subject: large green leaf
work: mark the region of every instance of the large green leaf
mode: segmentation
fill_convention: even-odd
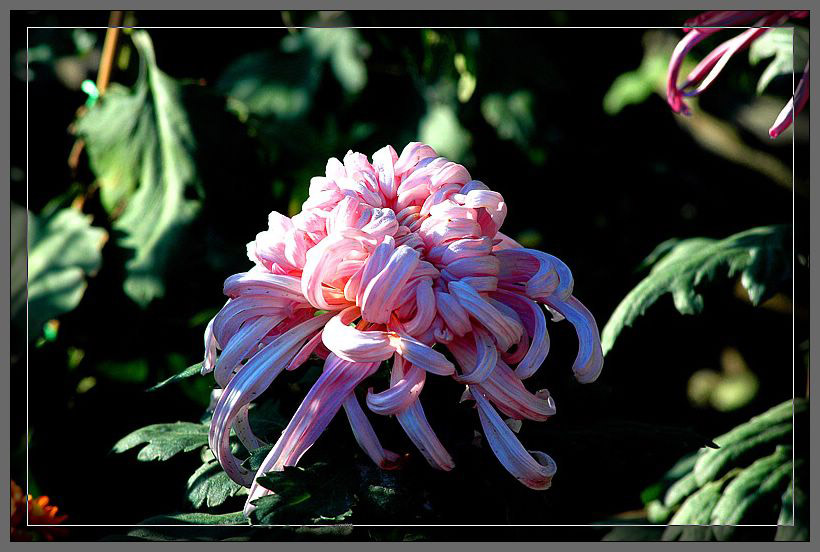
[[[113,227],[123,234],[118,239],[119,245],[134,252],[126,266],[128,273],[123,288],[131,298],[143,306],[164,293],[163,273],[183,230],[199,211],[199,200],[190,197],[202,197],[201,187],[194,158],[197,147],[183,99],[183,86],[157,68],[152,41],[146,31],[135,31],[132,35],[133,42],[140,56],[140,73],[132,90],[112,85],[106,94],[77,124],[77,133],[85,140],[91,165],[100,184],[102,204],[116,218]]]
[[[90,217],[70,208],[65,208],[47,217],[38,217],[29,213],[28,222],[28,320],[29,338],[34,339],[39,336],[46,321],[74,309],[79,303],[87,286],[86,277],[95,274],[102,262],[101,249],[107,238],[105,230],[90,225]],[[21,315],[26,304],[26,293],[25,282],[12,278],[11,316]],[[20,244],[12,249],[12,264],[25,275],[25,240]],[[12,222],[25,216],[25,209],[12,204]]]
[[[192,474],[187,483],[187,498],[196,508],[200,508],[204,503],[209,509],[223,504],[227,499],[236,495],[245,489],[230,478],[217,461],[211,461],[202,465]]]
[[[137,456],[138,460],[143,461],[166,460],[181,452],[188,452],[196,450],[208,444],[208,425],[185,422],[178,422],[174,423],[156,424],[138,429],[120,440],[113,447],[114,452],[121,453],[144,444]]]
[[[751,63],[757,65],[762,59],[773,58],[761,75],[757,85],[757,93],[762,93],[776,77],[787,76],[791,79],[792,74],[801,71],[809,56],[809,30],[801,27],[788,28],[784,27],[771,29],[751,44],[749,51],[749,58]]]
[[[350,517],[355,500],[353,479],[346,472],[332,469],[327,464],[317,463],[305,468],[285,467],[284,471],[270,472],[257,479],[257,483],[275,492],[255,501],[256,508],[251,515],[252,521],[257,524],[306,524],[317,523],[328,524],[339,523]]]
[[[602,347],[606,355],[625,326],[629,326],[664,294],[671,293],[677,310],[683,314],[695,314],[703,308],[703,299],[696,289],[703,280],[714,279],[719,267],[727,267],[729,278],[740,271],[742,284],[747,291],[753,304],[758,304],[772,293],[777,285],[787,277],[789,270],[787,240],[790,235],[790,226],[769,226],[750,229],[721,240],[696,238],[679,241],[670,248],[668,242],[664,242],[665,254],[659,256],[657,248],[653,254],[660,258],[653,267],[649,275],[636,286],[618,305],[602,332]]]
[[[527,146],[530,136],[535,128],[535,122],[533,114],[533,94],[527,90],[520,90],[507,95],[497,93],[489,94],[482,99],[481,106],[481,112],[486,121],[495,128],[500,138],[506,140],[512,140],[521,146]]]
[[[719,448],[701,450],[682,459],[658,484],[654,485],[642,495],[647,507],[649,522],[671,524],[664,533],[663,540],[724,540],[732,537],[735,528],[729,526],[753,523],[778,523],[787,524],[793,521],[791,514],[792,486],[796,493],[802,493],[799,486],[794,486],[798,467],[804,463],[802,449],[792,448],[793,431],[792,413],[799,418],[798,427],[807,422],[808,402],[800,399],[783,403],[716,438]],[[801,538],[805,533],[800,529],[787,533],[782,531],[781,538]],[[680,527],[687,524],[716,525],[697,529]],[[793,450],[797,456],[796,463],[792,462]],[[774,519],[779,512],[780,520]]]

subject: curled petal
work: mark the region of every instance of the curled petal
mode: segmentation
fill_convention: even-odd
[[[396,175],[402,175],[417,165],[421,160],[438,156],[433,148],[420,142],[410,142],[404,149],[394,165],[394,170]]]
[[[435,291],[437,312],[450,330],[456,335],[463,336],[470,332],[472,328],[467,311],[464,308],[450,293]]]
[[[448,284],[450,292],[471,316],[477,320],[486,328],[492,332],[501,350],[506,351],[519,341],[523,328],[519,323],[503,314],[480,295],[470,286],[462,282],[455,281]]]
[[[402,356],[406,361],[427,371],[437,375],[450,375],[455,372],[455,368],[453,364],[447,360],[445,356],[418,340],[406,334],[395,336],[391,336],[390,341],[398,354]]]
[[[469,384],[480,383],[486,380],[494,369],[498,360],[498,351],[495,343],[487,332],[479,328],[474,328],[473,334],[474,340],[474,347],[464,352],[465,345],[462,341],[449,343],[448,348],[454,355],[465,372],[462,376],[454,375],[454,379],[460,383]]]
[[[240,368],[225,388],[215,406],[209,432],[209,444],[215,456],[227,473],[235,482],[248,486],[254,475],[243,467],[230,451],[229,442],[230,430],[239,410],[249,403],[266,389],[297,352],[302,342],[312,333],[317,331],[332,317],[333,313],[327,313],[306,321],[274,340],[256,354],[253,358]]]
[[[214,377],[218,385],[224,388],[227,384],[233,371],[239,366],[242,361],[252,356],[257,351],[262,338],[270,332],[282,318],[276,317],[261,316],[256,319],[247,323],[232,337],[223,351],[216,365]]]
[[[391,344],[387,332],[381,331],[362,331],[347,325],[360,315],[359,307],[349,307],[330,320],[322,332],[322,341],[327,348],[341,359],[353,362],[377,362],[388,359],[394,352],[394,348]]]
[[[802,76],[795,90],[794,95],[779,114],[769,132],[770,138],[775,138],[791,125],[794,117],[802,111],[808,100],[810,87],[809,82],[810,78],[809,73],[809,62],[807,62]]]
[[[425,371],[411,364],[405,364],[404,375],[388,389],[379,393],[373,393],[370,389],[367,395],[366,402],[370,410],[381,415],[394,415],[406,409],[420,394],[425,382]],[[402,362],[401,357],[397,357],[395,362]]]
[[[531,341],[527,352],[516,368],[514,373],[522,380],[532,376],[541,366],[549,353],[550,341],[546,326],[546,319],[542,308],[534,301],[520,295],[502,290],[495,295],[501,301],[507,304],[517,312],[529,334]]]
[[[407,246],[399,246],[394,250],[384,268],[368,283],[363,295],[361,306],[362,317],[371,322],[384,323],[388,322],[392,310],[398,297],[419,261],[419,252]]]
[[[579,351],[573,366],[573,370],[578,381],[582,383],[588,383],[596,380],[600,373],[603,365],[603,356],[599,332],[594,318],[587,308],[574,296],[570,296],[569,300],[563,301],[550,297],[545,299],[545,303],[560,313],[575,327],[579,342]]]
[[[212,318],[208,324],[204,336],[205,354],[201,370],[201,374],[204,375],[209,373],[214,370],[218,345],[213,333],[213,325],[214,321]]]
[[[416,311],[415,316],[405,323],[405,330],[408,334],[415,335],[427,329],[432,323],[436,315],[437,311],[435,296],[432,286],[432,280],[429,278],[424,278],[415,286],[416,304]]]
[[[534,394],[530,393],[508,365],[499,359],[489,377],[478,385],[482,391],[502,413],[516,419],[528,419],[538,421],[543,421],[555,414],[556,410],[554,402],[545,389]]]
[[[399,455],[383,448],[373,428],[361,407],[355,393],[351,392],[345,400],[343,406],[357,442],[360,446],[368,455],[380,468],[388,470],[398,468]]]
[[[238,411],[233,423],[233,428],[242,444],[248,451],[252,451],[264,446],[265,443],[254,434],[250,425],[248,414],[249,409],[249,405],[245,405]]]
[[[420,402],[417,398],[407,408],[396,415],[397,419],[407,435],[432,467],[446,471],[456,467],[451,457],[439,440],[427,420]]]
[[[308,393],[278,440],[261,465],[257,473],[264,474],[270,471],[281,471],[286,466],[294,466],[301,457],[315,442],[341,407],[344,401],[358,384],[377,369],[379,363],[352,363],[331,355],[326,362],[324,371]],[[263,496],[271,494],[271,491],[260,486],[255,479],[250,489],[244,512],[247,516],[255,507],[252,502]]]
[[[550,487],[552,478],[557,470],[555,462],[548,456],[541,452],[530,454],[521,444],[513,432],[481,393],[474,390],[472,394],[477,406],[481,424],[490,447],[503,466],[517,479],[527,487],[537,490],[543,490]]]
[[[394,167],[398,157],[394,149],[388,145],[381,149],[373,155],[373,165],[376,170],[378,177],[379,188],[386,199],[391,200],[396,197],[397,182]]]

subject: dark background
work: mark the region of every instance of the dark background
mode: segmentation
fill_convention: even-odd
[[[192,226],[166,279],[166,296],[142,310],[122,292],[124,254],[109,240],[103,251],[103,263],[76,310],[61,316],[57,338],[26,350],[25,334],[12,332],[12,479],[26,480],[25,436],[27,396],[29,436],[28,481],[78,524],[135,523],[154,514],[193,509],[183,499],[185,480],[200,461],[188,454],[164,463],[137,463],[133,454],[111,455],[111,446],[127,433],[146,424],[198,419],[207,400],[208,378],[148,395],[144,388],[201,359],[204,323],[224,303],[220,286],[225,277],[248,268],[244,245],[265,227],[268,211],[287,212],[291,197],[304,193],[309,176],[322,174],[327,159],[352,149],[370,155],[388,142],[398,150],[415,138],[435,82],[453,78],[452,65],[427,52],[422,29],[360,28],[360,36],[369,47],[366,87],[356,95],[345,94],[326,66],[310,111],[296,122],[260,121],[254,131],[227,114],[214,91],[215,109],[191,120],[207,136],[200,166],[206,191],[201,215]],[[473,138],[461,161],[473,175],[504,195],[510,211],[503,231],[512,236],[535,235],[536,246],[566,261],[576,278],[575,293],[595,315],[601,329],[623,296],[643,277],[634,269],[657,244],[671,237],[723,237],[759,225],[790,223],[794,209],[798,253],[807,254],[808,199],[696,143],[657,93],[611,117],[601,103],[615,78],[640,66],[644,29],[488,29],[473,31],[437,29],[438,34],[457,48],[478,42],[471,61],[477,84],[470,101],[457,104],[459,122]],[[706,310],[699,316],[680,316],[667,294],[618,339],[596,384],[581,386],[570,376],[577,340],[569,324],[550,324],[551,354],[529,388],[548,387],[558,404],[558,415],[543,424],[526,423],[520,439],[554,457],[559,467],[552,489],[536,496],[509,477],[486,449],[477,453],[453,444],[457,468],[445,477],[418,463],[408,469],[425,486],[484,481],[482,497],[439,505],[442,523],[594,523],[642,507],[640,491],[658,479],[680,456],[752,416],[792,396],[793,354],[796,350],[795,393],[805,395],[808,284],[806,266],[796,266],[796,326],[790,313],[751,305],[734,294],[735,281],[721,280],[704,288]],[[84,157],[74,174],[66,161],[76,138],[68,130],[86,96],[62,81],[53,66],[43,63],[25,87],[25,26],[106,26],[106,12],[14,13],[12,19],[12,200],[37,212],[76,182],[85,194],[95,179]],[[285,29],[156,29],[149,29],[160,68],[174,78],[198,81],[208,90],[240,55],[259,50],[277,51]],[[358,27],[409,26],[601,26],[676,26],[695,13],[398,13],[350,12],[341,20]],[[739,129],[742,141],[791,165],[791,133],[773,142],[738,126],[738,110],[754,100],[754,82],[762,67],[750,67],[745,53],[738,56],[699,102],[702,108]],[[686,389],[692,373],[705,368],[718,370],[724,349],[735,348],[759,382],[759,392],[742,407],[726,412],[694,404]],[[461,390],[448,381],[430,381],[424,393],[425,409],[445,445],[466,441],[479,426],[476,414],[457,402]],[[532,93],[532,128],[524,141],[504,140],[481,113],[481,98],[526,89]],[[283,25],[280,13],[135,12],[137,26]],[[357,451],[345,421],[337,419],[304,459],[310,461]],[[50,44],[56,56],[73,56],[70,29],[29,29],[28,45]],[[288,388],[301,374],[277,382],[271,393],[280,395],[288,418],[307,389]],[[416,453],[395,422],[385,420],[381,431],[386,447]],[[799,139],[795,147],[796,180],[808,182],[808,141]],[[112,375],[110,364],[146,363],[148,372],[130,381]],[[83,207],[99,227],[111,224],[92,191]],[[130,85],[135,76],[134,60],[129,69],[114,72],[111,80]],[[314,13],[289,13],[294,25],[310,23]],[[72,370],[66,361],[72,349],[85,354]],[[80,394],[77,384],[90,375],[97,384]],[[790,308],[793,290],[786,284],[780,298]],[[100,49],[105,29],[91,31]],[[95,79],[96,66],[87,62],[87,78]],[[718,42],[695,51],[700,57]]]

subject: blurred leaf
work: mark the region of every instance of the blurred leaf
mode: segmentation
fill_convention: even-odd
[[[105,361],[100,363],[97,367],[97,372],[113,380],[130,383],[141,383],[145,382],[149,374],[149,366],[147,360],[143,359],[137,359],[122,362],[114,361]]]
[[[105,230],[90,225],[90,216],[84,215],[73,209],[65,208],[46,218],[28,215],[28,317],[29,339],[33,340],[40,336],[46,321],[72,310],[79,304],[86,288],[86,277],[94,275],[102,263],[101,250],[107,238]],[[12,294],[11,309],[12,317],[23,314],[26,303],[26,293],[25,280],[18,280],[15,276],[25,275],[26,252],[24,236],[12,234]],[[26,212],[24,208],[11,204],[12,228],[18,228]]]
[[[251,114],[262,117],[273,116],[283,120],[296,119],[306,114],[310,108],[313,97],[321,76],[321,67],[309,52],[284,53],[273,51],[260,51],[244,55],[230,65],[216,83],[217,90],[230,97],[241,118]]]
[[[204,503],[209,509],[223,504],[229,498],[234,496],[245,489],[230,478],[217,461],[212,461],[202,465],[192,474],[187,483],[187,498],[195,508],[200,508]]]
[[[201,362],[191,366],[169,378],[147,389],[148,392],[152,392],[164,387],[169,384],[185,379],[196,376],[201,374],[202,364]]]
[[[420,140],[434,148],[438,154],[453,160],[461,160],[468,151],[472,141],[470,133],[462,126],[454,109],[448,105],[439,103],[432,103],[428,108],[427,112],[419,124],[419,131]]]
[[[682,240],[669,249],[655,264],[650,274],[643,280],[622,300],[613,313],[602,332],[602,345],[605,355],[612,347],[617,337],[625,326],[629,326],[664,294],[671,293],[677,310],[683,314],[694,314],[701,311],[704,299],[695,289],[703,281],[713,279],[719,267],[727,265],[729,278],[741,271],[741,283],[746,289],[753,304],[757,305],[771,294],[778,283],[787,277],[788,265],[788,250],[786,243],[790,233],[790,226],[769,226],[750,229],[721,240],[698,238]]]
[[[77,134],[85,140],[91,165],[100,183],[101,201],[107,210],[118,217],[112,226],[123,234],[117,241],[121,246],[135,252],[126,265],[128,275],[124,283],[125,292],[142,307],[164,294],[163,273],[182,231],[198,212],[199,201],[190,197],[201,197],[202,193],[194,157],[197,147],[183,101],[183,86],[158,69],[151,40],[146,31],[135,31],[131,36],[140,56],[140,72],[136,83],[130,91],[120,86],[111,86],[105,96],[77,122]]]
[[[780,76],[787,76],[791,78],[792,74],[801,71],[809,57],[809,30],[802,27],[785,27],[770,29],[751,44],[749,51],[749,59],[751,64],[756,65],[763,59],[774,57],[762,74],[757,85],[757,94],[762,93],[774,79]]]
[[[367,80],[367,70],[364,57],[369,48],[364,42],[356,29],[350,28],[321,28],[312,27],[303,30],[304,42],[318,59],[329,61],[334,74],[347,93],[358,93],[365,87]]]
[[[621,74],[613,82],[603,99],[603,107],[605,112],[611,116],[617,115],[624,107],[644,102],[656,88],[658,81],[664,79],[667,70],[669,55],[662,49],[647,48],[641,64],[638,69]]]
[[[150,425],[137,430],[123,438],[114,445],[113,452],[121,453],[143,444],[147,445],[142,447],[137,456],[138,460],[143,461],[166,460],[181,452],[190,452],[208,444],[208,425],[185,422],[178,422]]]
[[[523,147],[527,146],[535,125],[532,109],[534,99],[532,93],[527,90],[520,90],[506,96],[498,93],[490,94],[483,98],[481,104],[481,112],[486,121],[495,128],[500,138],[506,140],[511,140]]]

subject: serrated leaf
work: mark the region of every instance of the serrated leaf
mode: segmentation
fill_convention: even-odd
[[[208,444],[208,425],[183,422],[174,423],[156,424],[144,427],[135,431],[123,438],[115,444],[112,450],[117,453],[121,453],[141,445],[146,444],[140,450],[137,457],[140,461],[166,460],[181,452],[190,452]]]
[[[90,217],[70,208],[65,208],[48,217],[38,217],[28,212],[28,323],[29,341],[41,336],[44,324],[49,320],[72,310],[79,304],[87,286],[86,278],[95,274],[100,267],[102,261],[101,250],[107,238],[106,230],[91,226]],[[26,304],[26,281],[12,279],[11,313],[21,315]],[[26,253],[24,234],[12,252],[12,263],[25,273]],[[26,209],[12,204],[12,223],[17,222],[19,228],[26,215]],[[18,318],[24,324],[26,318]]]
[[[162,388],[172,383],[185,379],[196,376],[201,374],[202,363],[197,363],[155,385],[145,390],[148,392],[152,392]]]
[[[757,304],[766,298],[780,281],[786,277],[788,250],[785,244],[791,228],[787,226],[768,226],[750,229],[721,240],[696,238],[680,241],[658,260],[650,274],[631,291],[616,308],[602,332],[602,347],[605,354],[612,348],[617,337],[625,327],[629,326],[664,294],[671,293],[677,310],[683,314],[695,314],[702,309],[703,299],[696,289],[704,280],[714,279],[719,267],[727,267],[729,278],[738,272],[742,273],[741,282],[747,290],[753,304]]]
[[[777,521],[778,527],[775,537],[775,541],[807,541],[809,537],[808,514],[808,496],[800,487],[801,478],[797,477],[789,483],[781,498],[780,514]]]
[[[256,508],[251,515],[252,522],[259,524],[300,524],[340,522],[352,516],[352,507],[355,501],[349,474],[335,471],[325,463],[316,463],[306,468],[285,467],[283,471],[269,472],[256,480],[261,485],[275,493],[253,501]]]
[[[222,468],[219,462],[213,461],[202,465],[192,474],[187,483],[187,498],[195,508],[200,508],[204,503],[209,509],[223,504],[228,498],[238,495],[244,488],[232,480]]]
[[[809,30],[801,27],[790,28],[784,27],[770,29],[751,44],[749,51],[749,59],[751,64],[756,65],[764,59],[773,58],[761,75],[757,85],[757,93],[761,95],[775,78],[788,75],[790,79],[793,72],[801,70],[809,56]]]
[[[712,512],[711,523],[723,525],[739,524],[747,511],[754,503],[768,495],[781,492],[791,476],[793,465],[791,461],[791,447],[778,446],[773,454],[757,460],[735,477],[726,487],[719,501]]]
[[[152,42],[146,31],[135,31],[131,36],[140,57],[140,73],[132,90],[113,85],[105,95],[87,114],[77,121],[77,134],[85,140],[91,166],[100,184],[101,200],[108,211],[118,217],[112,226],[123,234],[118,240],[119,245],[135,253],[126,263],[128,274],[124,282],[125,292],[142,307],[164,294],[163,274],[183,230],[194,218],[200,207],[198,199],[189,199],[189,194],[201,198],[201,187],[194,160],[197,146],[183,101],[183,86],[157,68]]]
[[[794,415],[800,414],[806,411],[808,407],[807,401],[798,398],[793,401],[789,400],[778,405],[759,415],[753,417],[748,421],[734,428],[730,431],[714,439],[715,443],[722,448],[758,435],[762,431],[766,429],[792,420]]]

